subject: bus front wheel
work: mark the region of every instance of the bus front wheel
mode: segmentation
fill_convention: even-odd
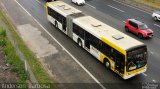
[[[110,63],[108,59],[104,59],[104,66],[109,69],[110,67]]]

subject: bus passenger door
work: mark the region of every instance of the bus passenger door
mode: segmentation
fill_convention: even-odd
[[[85,33],[85,47],[88,49],[90,49],[90,32],[89,34],[86,30]]]
[[[125,58],[123,54],[119,53],[119,52],[114,50],[114,54],[113,52],[115,63],[115,71],[122,76],[123,76],[124,72]]]
[[[63,17],[62,22],[62,30],[66,32],[66,19],[67,18]]]
[[[117,72],[118,73],[121,75],[124,74],[124,65],[122,64],[122,60],[118,59],[115,61],[115,69]]]

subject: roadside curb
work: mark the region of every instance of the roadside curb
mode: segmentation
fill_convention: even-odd
[[[113,0],[116,1],[132,6],[135,7],[139,9],[141,9],[147,12],[152,13],[154,11],[158,10],[160,8],[151,7],[153,6],[146,5],[142,3],[139,3],[133,0]]]

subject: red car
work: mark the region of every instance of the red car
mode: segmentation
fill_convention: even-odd
[[[153,31],[149,28],[148,27],[146,24],[135,19],[128,19],[125,23],[125,29],[127,32],[131,32],[135,34],[140,38],[148,38],[153,36]]]

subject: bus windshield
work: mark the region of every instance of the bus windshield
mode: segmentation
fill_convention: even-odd
[[[128,53],[127,56],[127,71],[131,71],[142,67],[146,65],[147,61],[147,50],[146,46],[142,46],[144,47],[137,48],[133,50],[126,52]]]

